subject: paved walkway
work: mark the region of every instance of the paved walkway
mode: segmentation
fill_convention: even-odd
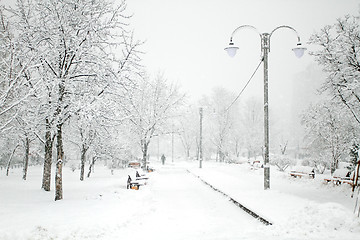
[[[156,170],[158,171],[151,175],[150,183],[142,189],[150,188],[151,193],[148,195],[151,199],[147,201],[149,205],[150,211],[140,218],[128,223],[126,229],[126,233],[120,233],[124,237],[131,236],[131,239],[228,239],[259,239],[261,231],[264,227],[263,225],[237,207],[220,194],[211,189],[194,176],[190,174],[183,168],[177,168],[171,166]]]

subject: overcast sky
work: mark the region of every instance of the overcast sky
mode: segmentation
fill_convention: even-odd
[[[222,86],[234,92],[239,92],[253,72],[260,60],[260,37],[252,30],[241,30],[235,37],[234,41],[240,48],[235,58],[228,57],[224,49],[228,43],[231,34],[236,27],[247,24],[253,25],[261,32],[270,32],[275,28],[281,25],[289,25],[296,29],[300,35],[305,45],[311,34],[328,24],[333,24],[337,18],[349,14],[356,15],[359,11],[360,0],[215,0],[128,0],[128,11],[133,13],[132,24],[139,39],[147,40],[144,46],[145,53],[144,64],[152,75],[161,70],[171,80],[179,83],[185,91],[189,92],[193,99],[197,99],[203,94],[209,94],[214,86]],[[296,35],[290,30],[283,29],[278,31],[271,37],[271,51],[269,57],[270,100],[276,95],[281,95],[283,91],[289,91],[293,89],[292,83],[295,76],[304,71],[314,61],[308,54],[298,60],[291,50],[297,43]],[[243,97],[254,95],[263,96],[263,70],[262,65]],[[307,46],[310,50],[312,46]]]
[[[261,33],[265,32],[269,33],[275,28],[282,25],[289,25],[297,30],[304,45],[311,51],[313,47],[306,44],[311,35],[326,25],[335,23],[336,19],[347,14],[359,15],[360,0],[127,0],[128,8],[128,13],[133,14],[131,25],[138,39],[146,41],[143,47],[145,53],[143,62],[150,74],[154,75],[161,71],[171,81],[177,82],[193,101],[197,100],[204,94],[209,95],[214,87],[219,86],[226,88],[236,94],[240,92],[260,61],[260,38],[256,32],[248,29],[241,30],[234,37],[234,41],[239,47],[238,54],[233,58],[228,57],[224,49],[228,44],[231,33],[240,25],[253,25]],[[271,51],[269,57],[269,97],[270,111],[281,119],[281,114],[288,116],[289,111],[300,112],[299,106],[310,102],[309,93],[313,93],[321,82],[320,70],[317,66],[312,57],[306,54],[300,59],[296,58],[291,50],[297,43],[296,35],[290,29],[280,29],[273,34],[271,40]],[[261,66],[246,90],[239,100],[243,102],[250,97],[256,96],[262,100],[263,92],[263,66]],[[4,4],[14,3],[12,0],[0,0]]]

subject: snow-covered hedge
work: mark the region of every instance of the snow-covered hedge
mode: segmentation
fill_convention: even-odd
[[[273,155],[270,160],[270,164],[275,165],[278,169],[280,171],[285,171],[289,166],[293,166],[296,165],[296,160],[287,155]]]

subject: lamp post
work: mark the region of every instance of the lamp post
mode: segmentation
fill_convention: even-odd
[[[174,162],[174,123],[172,126],[172,134],[171,138],[172,152],[171,151],[172,157],[172,162]]]
[[[201,106],[199,109],[200,120],[199,127],[200,125],[199,140],[199,168],[202,168],[203,155],[202,144],[202,129],[203,113],[203,109]]]
[[[269,33],[261,33],[254,27],[250,25],[242,25],[234,30],[231,36],[229,46],[225,48],[225,49],[230,57],[234,57],[238,48],[233,42],[233,38],[234,34],[240,30],[245,28],[249,28],[255,30],[259,35],[261,40],[261,44],[262,60],[264,64],[264,188],[265,190],[270,188],[270,175],[269,152],[269,115],[268,92],[268,54],[270,51],[270,39],[273,33],[277,30],[282,28],[286,28],[291,30],[296,33],[298,42],[296,47],[292,49],[298,58],[302,57],[306,48],[301,45],[300,37],[296,30],[289,26],[283,25],[276,28]]]

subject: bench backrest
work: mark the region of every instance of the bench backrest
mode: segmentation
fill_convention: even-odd
[[[350,173],[348,172],[351,172],[347,169],[343,168],[344,169],[336,169],[334,173],[333,172],[333,177],[343,178],[346,177],[350,177]]]
[[[292,172],[296,172],[309,174],[313,173],[314,169],[314,168],[307,166],[296,166],[290,171]]]

